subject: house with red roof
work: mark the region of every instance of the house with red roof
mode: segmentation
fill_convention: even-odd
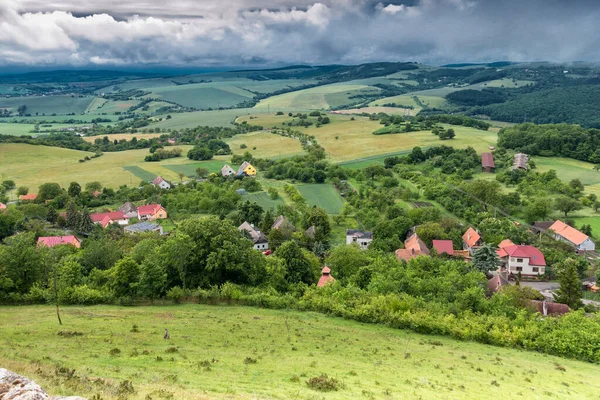
[[[152,204],[148,205],[144,205],[137,208],[138,216],[139,221],[148,221],[167,218],[167,211],[159,204]]]
[[[322,287],[326,285],[327,284],[332,283],[336,280],[331,276],[331,270],[326,265],[322,270],[322,275],[319,280],[317,284],[317,287]]]
[[[454,256],[454,253],[453,244],[452,240],[433,240],[432,243],[433,248],[435,249],[438,255],[445,253],[450,256]]]
[[[116,223],[120,225],[127,225],[130,218],[120,211],[113,211],[115,212],[95,213],[90,215],[90,216],[94,224],[100,224],[104,229],[109,225]]]
[[[492,277],[492,278],[488,280],[488,290],[489,294],[493,294],[499,292],[502,288],[502,287],[510,285],[510,284],[506,276],[505,277],[506,273],[497,273],[497,274]]]
[[[577,251],[595,251],[595,243],[586,235],[582,232],[574,228],[559,220],[557,220],[551,225],[549,229],[553,234],[556,239],[571,244],[576,247]]]
[[[0,202],[0,210],[6,210],[7,208],[7,206],[3,203]]]
[[[533,246],[527,245],[516,245],[509,240],[504,240],[500,245],[496,252],[501,262],[500,271],[506,272],[510,275],[516,275],[520,273],[523,276],[536,276],[545,274],[546,262],[542,252]]]
[[[20,198],[21,201],[33,201],[37,199],[37,194],[27,194],[25,195],[21,195]]]
[[[160,176],[157,176],[152,182],[153,185],[158,187],[162,189],[166,189],[167,190],[171,188],[171,184],[165,180]]]
[[[76,247],[76,248],[80,248],[81,244],[80,240],[76,237],[71,235],[72,236],[57,236],[43,237],[39,237],[37,242],[38,246],[42,246],[53,247],[59,245],[72,245]]]
[[[482,169],[485,173],[486,172],[490,173],[495,171],[495,165],[494,161],[493,154],[489,152],[485,152],[484,154],[483,152],[481,156],[482,160]]]
[[[462,237],[463,241],[463,250],[467,250],[472,255],[483,243],[481,237],[477,231],[470,226]]]
[[[416,233],[409,237],[404,243],[404,249],[399,249],[395,251],[395,254],[398,259],[401,260],[407,261],[413,258],[415,258],[421,255],[429,256],[430,252],[429,248],[426,245],[418,236]]]

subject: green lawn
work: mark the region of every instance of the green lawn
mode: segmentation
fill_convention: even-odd
[[[362,169],[372,165],[384,165],[384,160],[389,157],[396,156],[401,156],[409,154],[413,150],[404,150],[404,151],[368,157],[363,158],[349,161],[342,162],[338,164],[345,168],[354,169]],[[422,148],[423,151],[427,148]]]
[[[323,208],[329,214],[339,214],[343,204],[341,198],[335,189],[329,184],[308,184],[304,185],[298,185],[297,188],[310,206],[317,206]]]
[[[275,200],[271,199],[267,193],[268,192],[261,192],[253,193],[249,193],[243,196],[241,200],[246,201],[254,202],[261,206],[265,211],[269,209],[275,211],[279,205],[284,205],[285,203],[281,197],[280,197]]]
[[[138,166],[127,166],[123,167],[125,170],[130,172],[134,175],[140,179],[144,181],[152,181],[157,175],[147,171],[144,169]]]
[[[427,336],[381,326],[364,324],[309,312],[277,311],[235,306],[211,306],[188,304],[177,306],[120,307],[114,306],[62,307],[63,326],[59,326],[53,306],[0,307],[1,366],[31,378],[54,395],[80,395],[108,400],[124,399],[395,399],[573,399],[596,398],[600,366],[536,353],[456,341],[445,337]],[[337,380],[337,391],[322,392],[309,388],[307,380],[325,374]],[[134,392],[120,397],[118,388],[126,380],[131,382]],[[169,328],[171,340],[163,340],[164,328]]]

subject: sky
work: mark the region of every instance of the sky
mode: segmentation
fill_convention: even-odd
[[[24,65],[32,67],[81,66],[109,67],[166,65],[175,67],[248,66],[274,66],[298,64],[356,64],[379,61],[411,61],[434,64],[501,61],[548,61],[559,62],[600,60],[600,1],[592,0],[403,0],[399,1],[335,0],[175,0],[0,0],[0,67]]]

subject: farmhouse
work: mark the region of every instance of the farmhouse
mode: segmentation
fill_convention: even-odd
[[[249,162],[245,161],[240,165],[240,166],[236,174],[236,176],[249,176],[253,177],[256,176],[257,171],[256,170]]]
[[[143,233],[156,232],[163,234],[163,228],[158,224],[144,221],[139,223],[127,226],[124,229],[125,232],[131,234]]]
[[[482,170],[488,173],[494,172],[495,170],[495,166],[493,154],[489,152],[484,152],[486,153],[482,153]]]
[[[577,251],[595,251],[595,243],[586,235],[582,232],[570,226],[559,220],[555,222],[550,226],[549,230],[553,232],[555,239],[560,240],[564,242],[569,243],[576,247]]]
[[[21,195],[20,198],[21,201],[33,201],[37,199],[37,194],[27,194],[25,195]]]
[[[138,219],[141,221],[146,221],[150,220],[150,221],[158,219],[163,219],[167,218],[167,211],[159,204],[149,204],[151,205],[146,205],[138,207],[137,212]]]
[[[362,250],[366,250],[371,242],[373,241],[373,232],[365,232],[358,230],[346,229],[346,245],[357,244]]]
[[[404,249],[399,249],[395,251],[395,254],[398,259],[401,260],[407,261],[413,258],[415,258],[421,255],[429,255],[430,251],[424,242],[419,238],[417,234],[413,234],[404,243]]]
[[[119,212],[120,210],[126,217],[131,218],[137,218],[138,216],[138,210],[136,206],[132,203],[127,201],[124,205],[119,208]]]
[[[529,245],[516,245],[507,239],[499,243],[499,247],[496,252],[501,262],[500,272],[508,272],[509,275],[515,275],[520,274],[524,276],[533,276],[544,275],[546,264],[544,256],[537,248]]]
[[[235,174],[235,171],[227,164],[225,164],[221,169],[221,174],[223,177],[227,177]]]
[[[120,211],[114,211],[116,212],[97,213],[91,214],[91,220],[96,224],[100,224],[104,229],[109,225],[116,223],[120,225],[127,225],[130,218],[126,216]]]
[[[39,237],[37,242],[38,246],[53,247],[59,245],[72,245],[76,247],[76,248],[80,248],[81,244],[80,240],[76,237],[71,235],[72,236],[57,236],[43,237]]]
[[[462,237],[463,241],[463,250],[467,250],[471,256],[482,244],[481,236],[470,226]]]
[[[523,153],[518,153],[514,156],[512,169],[527,169],[528,161],[528,155]]]
[[[323,287],[327,284],[332,283],[336,280],[331,276],[331,270],[326,265],[322,270],[322,275],[319,280],[317,284],[317,287]]]
[[[160,176],[157,176],[152,182],[153,185],[166,190],[170,189],[171,187],[170,183],[165,180]]]
[[[450,256],[454,256],[454,253],[453,244],[452,240],[433,240],[432,242],[432,246],[436,251],[438,255],[440,255],[444,253]]]
[[[268,241],[265,235],[254,227],[254,226],[246,221],[238,227],[238,231],[242,232],[243,231],[247,231],[250,236],[253,243],[254,249],[263,251],[268,249]]]

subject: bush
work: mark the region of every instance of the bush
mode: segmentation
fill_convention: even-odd
[[[335,391],[339,390],[343,386],[341,382],[334,378],[329,377],[325,374],[311,378],[306,382],[309,388],[315,390],[323,392]]]
[[[176,304],[179,304],[184,297],[186,296],[186,292],[181,287],[177,286],[174,287],[167,291],[166,298],[172,301]]]

